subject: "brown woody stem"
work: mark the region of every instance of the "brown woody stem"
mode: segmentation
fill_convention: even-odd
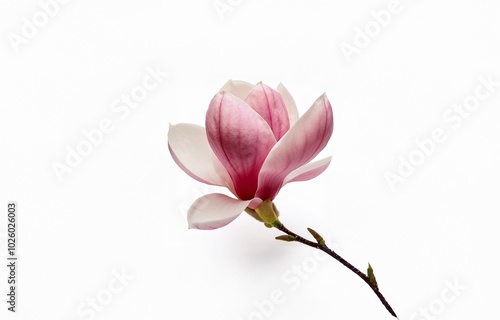
[[[289,236],[288,240],[281,238],[277,237],[279,240],[292,241],[296,241],[302,243],[306,245],[320,250],[326,253],[338,261],[343,265],[360,277],[365,283],[367,283],[377,296],[381,302],[390,314],[395,317],[398,318],[396,314],[390,305],[380,291],[377,284],[371,281],[369,277],[351,264],[327,246],[324,241],[318,233],[311,229],[308,229],[311,234],[316,238],[317,242],[313,242],[306,239],[296,234],[288,229],[278,220],[271,225]]]

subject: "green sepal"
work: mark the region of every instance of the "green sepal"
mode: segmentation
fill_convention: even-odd
[[[267,199],[262,202],[255,210],[259,217],[263,222],[268,224],[272,226],[277,220],[278,222],[278,217],[279,213],[277,212],[276,208],[271,200]]]
[[[260,222],[264,222],[259,216],[257,212],[254,210],[247,207],[245,210],[245,212],[249,214],[252,217]]]

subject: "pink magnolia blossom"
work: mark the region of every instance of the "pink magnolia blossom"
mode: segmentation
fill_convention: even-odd
[[[333,118],[331,106],[325,94],[321,95],[304,115],[299,118],[294,100],[282,83],[275,90],[261,83],[254,85],[241,81],[228,81],[211,101],[206,116],[206,128],[192,124],[179,124],[170,126],[168,137],[169,150],[174,160],[180,168],[193,178],[207,184],[226,187],[235,195],[237,199],[216,193],[203,196],[194,202],[188,212],[188,223],[190,228],[203,229],[216,229],[229,224],[247,208],[255,209],[264,200],[273,200],[284,185],[290,182],[309,180],[321,174],[329,165],[331,157],[311,162],[326,145],[330,138],[333,130]]]

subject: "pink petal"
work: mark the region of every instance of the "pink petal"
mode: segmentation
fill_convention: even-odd
[[[278,140],[289,130],[290,126],[288,112],[280,93],[261,83],[259,83],[253,88],[245,99],[245,102],[257,112],[269,125],[275,136],[276,140]]]
[[[285,87],[284,85],[280,83],[277,88],[277,90],[281,95],[287,109],[289,117],[290,127],[292,127],[297,121],[299,117],[298,116],[298,112],[295,101],[289,92]]]
[[[307,164],[298,168],[290,173],[285,179],[283,185],[284,185],[290,182],[302,181],[306,181],[312,179],[316,177],[323,172],[324,172],[329,165],[332,157],[329,157]]]
[[[258,175],[264,161],[271,148],[276,144],[276,140],[268,124],[251,108],[245,102],[230,94],[221,92],[212,99],[206,117],[206,128],[209,143],[216,155],[228,172],[234,184],[235,193],[239,199],[248,200],[253,198],[257,189]]]
[[[257,198],[252,199],[250,203],[249,203],[247,207],[251,209],[254,209],[258,207],[263,201],[262,199],[255,197]]]
[[[232,182],[227,171],[215,155],[208,142],[205,128],[192,124],[179,124],[175,125],[170,125],[168,135],[168,142],[169,150],[174,160],[180,168],[193,178],[201,182],[214,185],[225,186],[232,189]]]
[[[244,81],[234,80],[230,80],[218,91],[224,91],[230,93],[235,96],[243,100],[246,98],[254,86],[254,85]]]
[[[326,145],[331,136],[333,129],[333,118],[331,105],[324,93],[313,105],[282,138],[273,148],[270,152],[262,167],[259,177],[259,184],[256,196],[262,199],[273,199],[279,191],[283,183],[286,176],[296,169],[312,160]]]
[[[213,230],[227,225],[239,216],[245,209],[252,200],[242,201],[234,199],[222,194],[214,194],[216,193],[203,196],[197,199],[191,206],[188,211],[188,216],[187,214],[189,228],[205,230]]]

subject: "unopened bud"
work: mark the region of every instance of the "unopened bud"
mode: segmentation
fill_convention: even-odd
[[[288,242],[292,242],[296,240],[297,239],[293,236],[289,235],[281,235],[274,238],[277,240],[279,240]]]
[[[319,245],[325,245],[325,241],[321,235],[320,235],[314,230],[310,228],[307,228],[307,229],[315,239]]]

